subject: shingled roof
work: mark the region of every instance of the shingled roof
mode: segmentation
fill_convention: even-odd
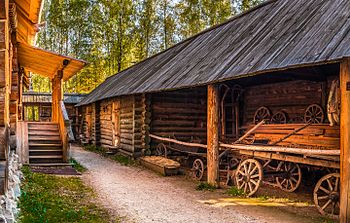
[[[192,87],[266,72],[306,65],[336,62],[345,57],[350,57],[350,1],[338,0],[276,0],[266,2],[251,10],[235,17],[224,23],[209,29],[131,67],[107,79],[87,96],[79,105],[89,104],[101,100],[118,96]]]

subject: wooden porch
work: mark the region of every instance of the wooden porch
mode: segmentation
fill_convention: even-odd
[[[63,99],[63,81],[67,80],[75,74],[86,65],[86,62],[44,50],[24,44],[19,44],[18,51],[18,58],[24,72],[34,73],[51,79],[52,87],[51,120],[48,122],[43,121],[37,122],[28,122],[23,119],[18,121],[17,128],[17,148],[23,163],[33,165],[63,165],[69,161],[69,142],[74,140],[71,124]]]

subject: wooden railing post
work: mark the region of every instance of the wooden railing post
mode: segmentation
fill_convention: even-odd
[[[340,223],[346,223],[350,222],[350,167],[350,58],[346,58],[341,64],[340,67],[340,80],[341,102],[340,129],[340,137],[341,157],[340,159],[341,163],[340,170],[341,180],[340,212]]]
[[[55,76],[52,80],[52,121],[54,122],[58,122],[58,114],[60,107],[60,102],[63,98],[62,93],[63,95],[62,84],[63,70],[59,70]]]
[[[219,174],[219,93],[218,86],[214,85],[208,85],[207,106],[207,167],[208,183],[214,186],[219,186],[218,178]]]

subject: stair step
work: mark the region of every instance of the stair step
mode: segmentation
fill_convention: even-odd
[[[48,127],[39,126],[41,127],[37,126],[31,126],[33,127],[28,127],[28,131],[59,131],[59,130],[58,126]]]
[[[30,158],[29,161],[30,165],[35,164],[41,164],[45,163],[49,164],[54,163],[63,163],[63,158],[48,158],[50,159],[44,158]]]
[[[58,123],[28,123],[28,126],[58,126]]]
[[[29,143],[29,147],[62,147],[62,143]]]
[[[64,150],[60,149],[30,149],[29,152],[40,152],[38,151],[45,152],[54,152],[61,151],[61,152]]]
[[[59,150],[29,150],[29,156],[62,156],[63,154],[63,150],[61,149],[57,149]]]
[[[35,156],[29,156],[29,159],[56,159],[63,158],[63,156],[61,155],[37,155]]]
[[[60,163],[32,163],[28,165],[31,166],[38,166],[51,167],[68,166],[72,166],[72,164],[70,163],[58,162]]]
[[[52,150],[61,149],[62,151],[62,146],[29,146],[29,150]]]
[[[29,140],[29,145],[38,144],[53,145],[61,145],[61,141],[60,139],[56,140],[48,140],[46,139],[40,140],[36,139],[38,140]]]
[[[52,131],[38,131],[34,130],[36,131],[29,131],[28,134],[30,136],[60,136],[59,132],[58,130],[54,132]]]
[[[59,136],[51,136],[53,135],[42,136],[34,135],[36,136],[30,135],[29,138],[29,140],[46,140],[50,141],[53,140],[53,141],[57,140],[61,140]]]

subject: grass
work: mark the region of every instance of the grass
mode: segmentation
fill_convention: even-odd
[[[201,191],[215,191],[217,188],[214,186],[208,183],[204,182],[200,182],[196,187],[196,190]]]
[[[97,153],[103,156],[111,159],[118,162],[119,163],[123,165],[128,166],[135,165],[136,163],[132,158],[118,154],[111,155],[107,154],[107,150],[101,147],[96,146],[92,145],[87,145],[83,147],[89,151]]]
[[[71,158],[70,157],[70,162],[75,170],[81,173],[85,172],[87,169],[77,161],[75,159]]]
[[[244,197],[245,195],[244,191],[241,189],[236,188],[238,187],[232,187],[230,188],[225,192],[228,194],[228,195],[238,197]]]
[[[92,189],[83,184],[80,178],[74,177],[59,177],[57,176],[34,173],[30,171],[29,167],[24,167],[22,171],[23,171],[25,178],[21,185],[22,192],[19,204],[20,209],[19,222],[22,223],[51,223],[68,222],[73,223],[111,222],[112,218],[105,209],[98,206],[93,201],[95,195]]]

